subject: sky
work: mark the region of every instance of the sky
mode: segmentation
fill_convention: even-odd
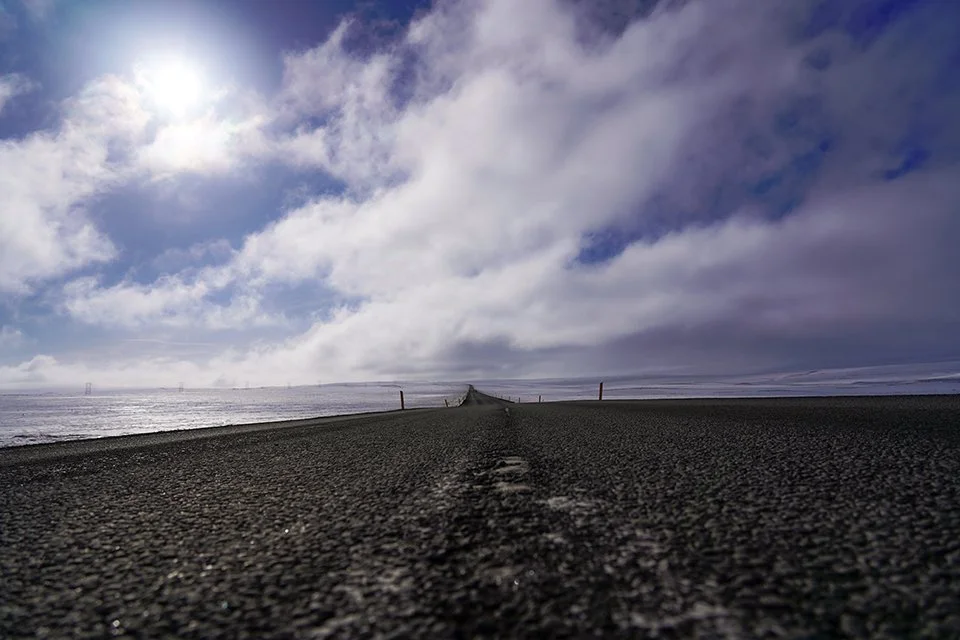
[[[717,376],[960,362],[960,3],[934,0],[672,0],[459,0],[376,2],[273,0],[0,0],[0,389],[70,386],[241,386],[394,379],[454,380],[635,374]]]

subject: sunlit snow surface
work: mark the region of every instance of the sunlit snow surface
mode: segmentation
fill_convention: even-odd
[[[9,446],[151,432],[398,409],[400,385],[393,383],[370,383],[366,384],[334,384],[312,387],[184,390],[94,390],[85,396],[82,388],[77,392],[0,393],[0,446]],[[444,407],[444,399],[454,405],[466,390],[466,384],[420,383],[403,383],[406,407]]]
[[[407,407],[444,407],[444,399],[453,406],[466,390],[467,382],[441,383],[393,383],[335,384],[306,387],[233,389],[108,391],[95,389],[88,397],[81,389],[74,393],[52,392],[20,393],[0,392],[0,446],[8,446],[150,432],[398,409],[400,387],[404,390]],[[604,399],[653,398],[927,394],[960,394],[960,362],[934,364],[801,372],[776,375],[722,378],[697,376],[625,376],[604,378]],[[531,380],[471,380],[479,390],[515,401],[526,402],[568,400],[597,399],[599,378]]]

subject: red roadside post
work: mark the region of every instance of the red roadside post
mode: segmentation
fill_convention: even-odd
[[[603,397],[603,382],[601,381],[599,385],[599,397],[598,399],[602,401]]]
[[[404,398],[404,394],[402,390],[400,390],[400,394],[401,410],[405,410]]]

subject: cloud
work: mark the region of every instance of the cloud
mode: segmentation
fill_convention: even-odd
[[[30,91],[34,86],[22,76],[18,74],[7,74],[0,77],[0,114],[2,114],[4,108],[9,101],[17,96]]]
[[[258,144],[259,125],[257,121],[238,123],[223,122],[207,117],[184,123],[173,123],[161,128],[151,143],[140,150],[139,160],[142,167],[155,177],[167,178],[184,173],[207,174],[222,174],[233,170],[244,156],[257,153],[252,148]]]
[[[234,172],[249,163],[261,161],[275,153],[274,144],[267,136],[266,131],[273,117],[257,94],[224,87],[213,92],[204,111],[190,118],[157,121],[153,136],[140,147],[136,158],[139,168],[155,180],[170,180],[185,174],[213,176]]]
[[[0,141],[0,189],[4,194],[0,207],[0,292],[25,293],[38,281],[62,275],[84,266],[112,260],[116,251],[111,240],[97,228],[84,211],[84,203],[125,179],[123,165],[111,157],[122,153],[143,128],[146,119],[129,89],[118,79],[107,77],[89,86],[79,95],[66,103],[64,119],[58,131],[34,133],[20,140]]]
[[[70,317],[85,323],[130,329],[147,325],[181,327],[206,327],[215,330],[275,325],[284,323],[281,316],[264,312],[260,306],[260,298],[253,292],[234,292],[227,304],[216,304],[206,300],[207,296],[226,287],[228,283],[217,269],[204,269],[189,281],[181,276],[164,276],[149,285],[126,281],[105,288],[100,286],[96,278],[91,277],[75,279],[64,286],[61,307]]]
[[[960,271],[945,242],[959,231],[954,204],[959,196],[952,174],[918,177],[877,190],[862,188],[822,200],[817,197],[790,218],[772,223],[745,214],[709,226],[678,232],[651,243],[636,243],[605,265],[587,269],[564,269],[570,253],[542,253],[466,279],[453,275],[407,285],[392,296],[378,296],[353,310],[343,309],[298,338],[257,358],[302,371],[326,367],[379,377],[399,370],[421,374],[447,366],[470,368],[473,363],[457,364],[458,345],[504,345],[513,370],[544,375],[585,373],[582,354],[564,363],[549,359],[552,351],[603,346],[637,336],[649,337],[645,347],[634,346],[632,368],[676,364],[678,357],[693,359],[702,367],[739,361],[737,366],[774,366],[764,350],[771,344],[821,344],[839,336],[851,337],[867,328],[877,332],[872,342],[862,335],[860,343],[878,350],[899,349],[913,340],[909,333],[890,333],[897,327],[960,321],[960,312],[952,302],[950,280],[934,279],[935,274]],[[922,195],[931,203],[920,218],[904,218],[901,211]],[[655,343],[664,333],[685,334],[672,350]],[[722,347],[727,340],[736,340],[742,353],[734,358]],[[776,354],[781,367],[790,353]],[[588,371],[604,369],[600,362]]]
[[[62,119],[55,128],[30,134],[23,138],[0,141],[0,190],[5,194],[0,204],[0,292],[26,295],[45,282],[86,267],[115,261],[119,252],[106,231],[93,222],[98,218],[89,211],[98,197],[122,186],[142,181],[167,180],[183,174],[214,175],[236,170],[246,158],[264,155],[260,116],[246,110],[235,119],[210,112],[196,120],[179,122],[161,121],[143,107],[143,96],[133,84],[115,76],[103,76],[88,84],[81,92],[62,103]],[[0,101],[32,87],[28,81],[18,76],[6,76],[0,84]],[[246,100],[244,110],[255,103]]]
[[[286,95],[311,96],[312,80],[334,66],[333,78],[348,76],[338,68],[352,69],[353,84],[323,89],[330,124],[310,131],[301,130],[288,146],[299,150],[298,159],[315,150],[316,157],[347,159],[334,170],[342,177],[368,181],[372,172],[379,190],[359,201],[320,199],[255,236],[239,260],[249,265],[297,262],[279,270],[286,274],[303,272],[304,251],[287,249],[310,246],[314,264],[330,263],[332,284],[356,294],[379,294],[416,281],[421,274],[465,274],[566,243],[574,251],[580,233],[615,221],[673,171],[684,133],[710,112],[703,106],[730,99],[733,86],[747,78],[696,79],[686,83],[661,82],[662,71],[640,54],[661,24],[639,24],[614,46],[598,54],[575,45],[573,18],[558,11],[552,3],[529,3],[543,28],[518,32],[516,16],[499,3],[485,3],[476,18],[476,32],[460,39],[447,22],[461,19],[431,16],[439,24],[415,24],[410,39],[432,54],[417,71],[422,79],[411,92],[417,97],[403,109],[381,107],[393,78],[383,78],[384,71],[398,66],[375,57],[357,70],[358,61],[330,63],[335,38],[316,50],[288,60]],[[344,132],[344,123],[359,123],[360,131]],[[651,74],[650,87],[636,80]],[[344,96],[334,107],[330,96]],[[264,246],[276,247],[266,256]]]
[[[179,380],[194,380],[203,379],[200,367],[191,363],[162,357],[144,358],[122,362],[115,362],[108,368],[96,365],[90,366],[77,362],[64,362],[51,355],[40,354],[22,363],[15,365],[0,366],[0,379],[10,386],[30,388],[55,386],[76,388],[83,381],[94,381],[99,386],[116,388],[143,385],[159,386],[172,384]]]
[[[960,357],[957,283],[960,265],[949,240],[959,236],[960,127],[950,115],[960,93],[942,82],[956,30],[922,9],[866,41],[840,24],[813,30],[814,3],[768,6],[739,0],[674,2],[602,35],[585,35],[579,12],[552,0],[443,2],[410,26],[403,38],[374,53],[351,50],[345,24],[320,46],[286,56],[283,87],[268,114],[232,139],[212,120],[200,126],[211,138],[189,128],[162,130],[137,156],[152,175],[229,172],[246,162],[283,162],[296,170],[342,181],[342,193],[319,192],[244,238],[215,268],[168,273],[152,283],[123,282],[109,287],[87,277],[66,285],[62,310],[84,323],[131,328],[170,325],[210,330],[260,322],[272,294],[314,284],[335,291],[337,302],[319,301],[310,327],[279,342],[260,342],[180,367],[207,381],[230,374],[275,383],[296,379],[437,375],[565,375],[662,367],[749,371],[829,361],[838,367],[915,357]],[[932,34],[933,43],[913,44],[917,30]]]
[[[64,287],[65,298],[63,304],[67,312],[76,319],[84,322],[126,327],[136,327],[148,319],[154,322],[183,326],[189,323],[192,314],[199,305],[207,291],[206,286],[201,282],[186,283],[175,277],[164,277],[147,287],[133,283],[124,282],[107,288],[100,288],[96,279],[89,277],[73,280]]]
[[[915,54],[911,64],[889,64],[920,16],[859,51],[836,29],[805,40],[795,35],[805,15],[736,2],[692,3],[633,23],[616,39],[596,45],[579,42],[572,14],[547,1],[516,5],[502,2],[462,3],[432,13],[411,27],[407,42],[426,54],[403,79],[413,84],[408,102],[388,101],[402,61],[371,56],[362,67],[335,39],[288,62],[286,93],[300,97],[319,85],[327,124],[299,132],[295,144],[326,158],[372,157],[365,170],[334,168],[338,175],[376,185],[369,196],[352,199],[322,197],[249,238],[236,259],[242,268],[267,280],[323,277],[334,287],[364,300],[358,307],[339,312],[280,350],[308,367],[331,361],[374,375],[408,367],[437,368],[461,345],[506,345],[517,367],[543,350],[593,348],[681,327],[708,335],[719,327],[746,327],[756,338],[755,362],[766,364],[765,345],[877,329],[879,350],[890,326],[957,322],[957,306],[944,302],[958,265],[940,239],[955,236],[955,157],[938,171],[889,183],[884,179],[911,122],[904,110],[930,91],[912,70],[937,59],[935,49]],[[627,246],[597,267],[576,260],[593,233],[626,227],[640,230]],[[711,207],[711,193],[737,183],[754,185]],[[959,132],[938,110],[925,120],[949,138]],[[749,197],[766,182],[781,186],[770,201]],[[370,130],[343,135],[343,122],[369,123]],[[885,78],[863,94],[854,77]],[[867,103],[886,105],[876,117],[862,118]],[[311,84],[329,68],[332,86]]]
[[[299,122],[305,118],[325,120],[325,125],[320,128],[298,126],[293,136],[279,138],[276,151],[281,160],[301,167],[318,169],[346,181],[356,190],[375,185],[391,170],[389,154],[396,111],[390,97],[390,89],[398,61],[388,54],[375,54],[364,59],[350,54],[345,49],[350,23],[344,21],[325,43],[311,50],[285,56],[283,89],[277,99],[279,122]]]

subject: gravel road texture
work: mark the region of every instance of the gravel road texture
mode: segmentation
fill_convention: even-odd
[[[0,637],[229,637],[233,638],[599,636],[668,637],[960,637],[960,398],[924,397],[588,402],[512,405],[472,391],[463,407],[0,449]]]

